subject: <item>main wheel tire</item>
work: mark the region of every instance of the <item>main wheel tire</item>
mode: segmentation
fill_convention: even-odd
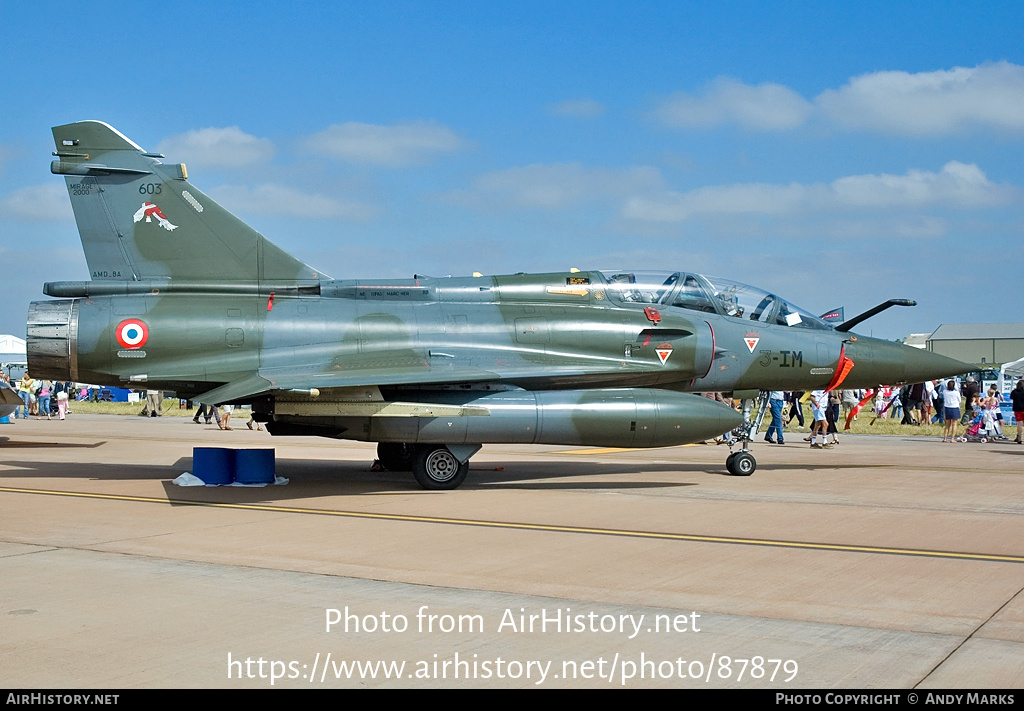
[[[746,451],[742,451],[732,454],[727,460],[727,468],[732,475],[739,476],[749,476],[753,474],[756,469],[756,461],[753,455]]]
[[[468,473],[469,466],[468,461],[460,462],[445,445],[431,445],[418,448],[412,463],[412,472],[418,483],[424,488],[430,490],[448,490],[457,488],[465,479]]]
[[[397,472],[406,472],[412,469],[413,461],[415,454],[415,446],[408,443],[386,442],[379,442],[377,449],[377,457],[380,462],[388,471]]]

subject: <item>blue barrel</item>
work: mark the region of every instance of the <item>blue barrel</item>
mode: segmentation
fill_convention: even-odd
[[[228,448],[210,447],[194,447],[193,456],[192,473],[208,485],[226,485],[233,483],[235,460],[234,451]]]
[[[235,482],[242,484],[272,484],[275,480],[275,449],[240,449],[235,451]]]

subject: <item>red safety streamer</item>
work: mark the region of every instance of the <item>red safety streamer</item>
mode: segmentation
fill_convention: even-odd
[[[825,390],[826,394],[840,385],[854,366],[854,362],[845,356],[845,345],[842,345],[840,354],[835,372],[833,378]]]
[[[876,391],[872,389],[867,391],[866,396],[852,409],[847,417],[844,430],[849,430],[854,417],[856,417],[865,404],[871,401]]]

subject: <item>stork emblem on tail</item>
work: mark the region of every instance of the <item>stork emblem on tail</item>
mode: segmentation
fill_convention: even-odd
[[[172,231],[178,227],[170,222],[155,203],[144,202],[138,211],[134,213],[133,219],[135,223],[140,222],[144,217],[146,222],[151,222],[154,217],[157,219],[159,225],[168,231]]]

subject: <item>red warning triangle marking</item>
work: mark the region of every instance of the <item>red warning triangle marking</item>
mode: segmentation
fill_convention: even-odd
[[[669,344],[664,344],[656,348],[656,352],[662,364],[664,365],[671,354],[673,350],[672,346]]]
[[[751,353],[752,353],[759,341],[759,337],[755,336],[751,337],[744,337],[744,341]]]

